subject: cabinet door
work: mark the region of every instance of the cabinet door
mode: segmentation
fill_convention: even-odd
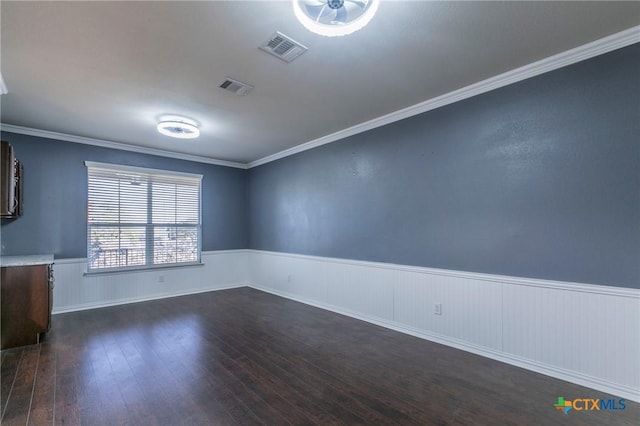
[[[38,343],[40,333],[47,331],[49,326],[49,296],[48,265],[37,265],[33,266],[9,267],[1,267],[0,286],[0,295],[1,349],[12,347]]]
[[[46,331],[49,331],[51,327],[52,319],[53,295],[53,289],[55,285],[54,280],[53,269],[53,265],[48,265],[47,271],[48,277],[48,317]]]
[[[0,156],[0,215],[3,217],[12,217],[15,212],[15,170],[13,148],[8,142],[2,141],[1,143]]]
[[[17,217],[22,216],[23,212],[23,181],[24,169],[22,164],[18,159],[14,160],[15,174],[15,184],[14,193],[15,205],[14,216]]]

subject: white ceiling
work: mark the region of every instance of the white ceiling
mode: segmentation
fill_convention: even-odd
[[[1,97],[1,122],[7,124],[243,163],[247,163],[435,97],[640,24],[640,2],[480,2],[383,1],[376,16],[366,28],[345,37],[323,37],[307,31],[295,18],[290,1],[139,2],[1,2],[1,72],[10,93]],[[194,140],[176,140],[156,133],[155,124],[163,114],[181,114],[199,122],[202,136]],[[288,64],[257,49],[277,30],[309,47],[309,51]],[[247,96],[239,97],[217,87],[227,76],[256,86]]]

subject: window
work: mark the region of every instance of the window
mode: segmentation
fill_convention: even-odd
[[[91,162],[85,162],[88,174],[87,243],[88,272],[120,270],[200,263],[201,231],[201,175],[183,173]]]

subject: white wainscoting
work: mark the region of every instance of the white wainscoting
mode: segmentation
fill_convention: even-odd
[[[202,252],[203,265],[105,274],[86,275],[86,259],[55,259],[54,269],[55,285],[53,293],[53,314],[60,313],[142,301],[249,285],[249,254],[247,250],[220,251]]]
[[[56,259],[53,314],[236,287],[248,286],[498,360],[635,401],[640,399],[640,290],[490,275],[388,264],[249,250],[209,251],[202,254],[202,266],[86,276],[86,259]],[[442,304],[442,315],[434,315],[435,303]]]
[[[640,290],[615,287],[569,283],[453,271],[251,250],[249,254],[252,287],[481,355],[635,401],[640,401]],[[442,303],[442,315],[434,315],[435,303]]]

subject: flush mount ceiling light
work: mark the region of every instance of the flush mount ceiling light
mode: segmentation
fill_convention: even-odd
[[[165,117],[158,123],[157,128],[158,132],[164,135],[171,137],[183,139],[190,139],[197,138],[200,134],[198,127],[194,121],[183,117]]]
[[[293,0],[293,4],[294,12],[299,21],[309,30],[315,33],[326,36],[337,36],[348,35],[362,28],[369,23],[375,14],[378,8],[379,0]]]

